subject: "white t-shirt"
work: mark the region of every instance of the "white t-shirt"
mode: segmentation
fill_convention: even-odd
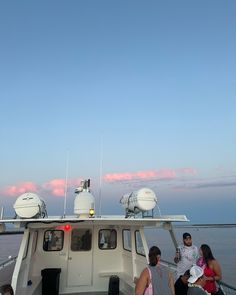
[[[190,246],[182,245],[178,248],[180,249],[180,253],[181,259],[177,264],[177,278],[181,275],[182,275],[196,263],[198,256],[198,248],[194,245]]]

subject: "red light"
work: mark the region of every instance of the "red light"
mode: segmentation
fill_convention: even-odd
[[[66,231],[70,231],[71,229],[71,225],[67,224],[64,226],[64,230]]]

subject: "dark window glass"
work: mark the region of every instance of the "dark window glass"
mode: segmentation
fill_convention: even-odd
[[[112,229],[103,229],[99,231],[99,249],[115,249],[117,246],[117,234],[116,230]]]
[[[130,230],[123,230],[123,248],[126,250],[131,251],[131,234]]]
[[[78,229],[73,229],[71,233],[71,250],[74,251],[87,251],[91,250],[92,236],[91,230],[89,229],[84,229],[80,228]]]
[[[139,231],[135,231],[135,242],[137,255],[138,254],[145,256],[145,253],[142,241],[141,236]]]
[[[46,230],[44,234],[44,240],[43,249],[46,251],[61,251],[63,248],[64,236],[64,232],[61,230]]]
[[[27,257],[29,245],[31,235],[29,232],[28,240],[27,241],[27,245],[24,250],[23,259],[23,260]]]

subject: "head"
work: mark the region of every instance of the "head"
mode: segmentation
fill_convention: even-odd
[[[188,284],[188,280],[190,276],[190,270],[188,270],[181,276],[181,280],[182,280],[184,284]]]
[[[159,261],[161,256],[161,252],[159,248],[156,246],[152,246],[149,251],[149,264],[152,266],[158,265],[157,264]]]
[[[208,264],[208,262],[215,259],[210,248],[207,244],[202,244],[200,248],[200,252],[199,250],[201,256],[202,256],[207,264]]]
[[[0,287],[0,293],[3,295],[14,295],[14,292],[12,287],[10,286],[12,285],[6,284],[8,285],[4,285]]]
[[[187,233],[184,233],[183,236],[183,241],[184,245],[189,247],[192,246],[192,239],[191,234]]]
[[[188,280],[188,282],[192,284],[196,284],[202,286],[202,288],[205,284],[205,279],[203,269],[201,267],[194,265],[190,270],[190,276]]]

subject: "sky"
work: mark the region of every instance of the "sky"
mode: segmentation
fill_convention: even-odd
[[[6,215],[15,215],[12,207],[18,196],[26,192],[35,192],[46,201],[49,215],[63,214],[66,176],[68,180],[67,201],[67,214],[73,214],[74,190],[81,180],[89,178],[96,202],[96,209],[101,208],[101,214],[123,214],[119,201],[122,195],[146,187],[153,189],[157,196],[161,214],[186,214],[192,223],[236,223],[236,23],[236,1],[204,0],[193,1],[185,0],[174,1],[166,0],[154,1],[126,0],[112,1],[108,0],[54,1],[0,1],[0,193],[0,206],[4,206]]]

